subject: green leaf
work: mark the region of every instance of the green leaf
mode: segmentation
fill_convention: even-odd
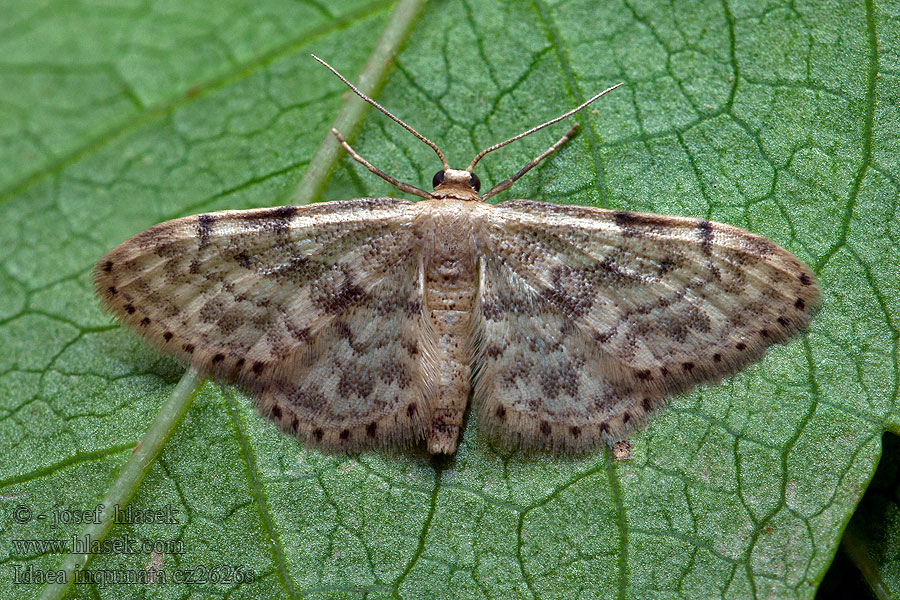
[[[72,597],[434,597],[813,597],[879,459],[883,431],[900,432],[897,219],[900,143],[900,10],[888,3],[683,4],[481,1],[428,4],[390,70],[376,99],[441,146],[452,165],[465,165],[478,150],[564,111],[618,80],[627,84],[578,116],[581,133],[496,200],[516,197],[711,218],[768,236],[814,267],[824,288],[824,306],[808,332],[732,378],[679,397],[632,440],[632,460],[617,463],[604,451],[580,459],[499,454],[479,436],[477,419],[469,419],[459,453],[443,463],[415,453],[325,456],[279,434],[235,388],[205,385],[137,491],[132,507],[175,510],[178,523],[116,525],[107,539],[155,540],[169,545],[162,554],[99,552],[90,568],[109,577],[159,561],[168,574],[183,568],[196,579],[152,588],[118,582],[75,585]],[[312,51],[355,80],[390,19],[389,2],[96,2],[35,4],[24,0],[5,4],[0,51],[0,456],[0,512],[4,540],[69,540],[86,529],[69,511],[93,509],[107,494],[184,371],[102,315],[90,289],[89,268],[103,252],[156,222],[203,211],[287,203],[343,104],[344,86],[308,56]],[[439,165],[430,149],[372,110],[352,141],[359,154],[400,179],[425,188]],[[12,582],[29,565],[37,575],[59,568],[63,553],[3,544],[0,597],[36,597],[42,587]],[[478,168],[485,186],[515,172],[566,130],[562,123],[490,155]],[[345,157],[325,183],[322,200],[398,193]],[[254,583],[202,583],[200,566],[237,565]],[[20,504],[48,519],[14,520]]]
[[[884,437],[883,452],[879,466],[859,507],[845,530],[839,554],[823,582],[823,590],[857,590],[851,597],[897,598],[900,594],[900,519],[900,505],[898,501],[900,486],[900,437],[889,435]]]

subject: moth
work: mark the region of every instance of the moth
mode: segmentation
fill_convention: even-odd
[[[511,448],[580,452],[623,441],[671,396],[702,382],[714,381],[760,358],[770,344],[785,341],[805,326],[822,298],[814,274],[800,260],[768,239],[728,225],[705,220],[514,199],[496,205],[486,204],[572,137],[577,125],[523,168],[482,195],[474,167],[487,154],[568,117],[615,88],[604,90],[571,111],[479,152],[466,169],[451,169],[439,147],[361,92],[323,60],[316,58],[357,94],[433,149],[442,163],[428,192],[397,180],[359,156],[336,130],[331,132],[354,160],[401,190],[423,199],[363,198],[298,206],[205,213],[161,223],[127,240],[101,258],[92,273],[96,293],[107,311],[162,351],[191,364],[218,381],[236,381],[283,430],[327,451],[425,444],[429,453],[455,453],[470,395],[481,428]]]

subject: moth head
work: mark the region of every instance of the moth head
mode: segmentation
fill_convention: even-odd
[[[432,196],[436,198],[443,198],[450,197],[464,199],[478,199],[478,194],[481,187],[481,183],[477,175],[466,170],[460,170],[448,168],[444,168],[436,172],[432,180],[433,189]]]
[[[434,150],[441,162],[443,168],[435,174],[432,180],[434,191],[430,193],[398,180],[382,172],[357,154],[346,142],[336,128],[332,128],[332,132],[340,143],[351,156],[375,174],[396,186],[400,190],[430,199],[485,200],[509,187],[518,179],[566,141],[573,135],[578,125],[576,124],[559,140],[511,177],[495,185],[482,196],[479,196],[480,182],[473,170],[478,162],[487,154],[560,121],[576,113],[607,93],[624,84],[616,84],[597,94],[573,109],[504,141],[493,145],[479,152],[465,170],[458,170],[450,168],[441,150],[431,141],[376,102],[352,84],[325,61],[313,55],[315,59],[332,72],[356,94],[397,123]]]

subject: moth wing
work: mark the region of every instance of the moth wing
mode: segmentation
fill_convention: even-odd
[[[276,420],[283,429],[320,447],[348,449],[412,443],[422,437],[428,409],[420,400],[422,381],[418,345],[421,323],[421,297],[418,248],[411,226],[418,209],[408,201],[383,198],[324,203],[298,207],[218,212],[182,218],[157,225],[117,246],[100,260],[94,270],[95,291],[109,312],[162,350],[211,373],[218,380],[236,380],[254,396],[262,413]]]
[[[489,214],[484,231],[475,398],[487,430],[504,432],[513,444],[576,450],[591,447],[601,438],[610,443],[625,439],[667,395],[688,389],[697,383],[717,379],[761,357],[768,345],[786,340],[804,326],[821,300],[814,274],[794,256],[767,239],[731,226],[695,219],[515,200],[498,205]]]

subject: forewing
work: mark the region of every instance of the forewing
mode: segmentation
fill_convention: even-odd
[[[480,311],[483,318],[476,396],[489,429],[507,430],[524,445],[583,448],[601,437],[611,442],[623,439],[668,395],[686,389],[699,382],[717,379],[759,358],[770,344],[786,340],[806,324],[821,298],[813,273],[795,257],[767,239],[727,225],[702,220],[515,200],[497,206],[490,214],[484,233],[485,247]]]
[[[418,249],[411,225],[417,210],[411,202],[384,198],[325,203],[299,207],[217,212],[178,219],[157,225],[121,244],[99,260],[94,272],[95,291],[112,313],[165,352],[176,355],[223,380],[236,380],[254,395],[263,413],[272,416],[283,428],[320,446],[348,448],[411,442],[421,437],[425,406],[407,407],[419,397],[420,378],[417,344],[421,302],[418,281]]]

